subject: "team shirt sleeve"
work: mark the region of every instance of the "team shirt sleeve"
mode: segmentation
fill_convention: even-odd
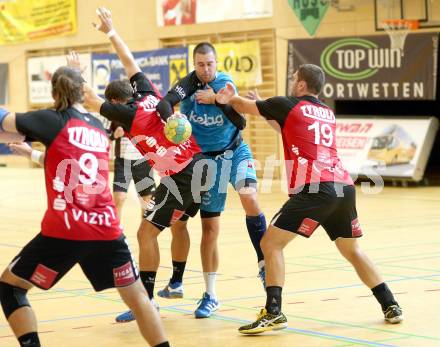
[[[26,140],[42,142],[45,146],[49,146],[64,126],[65,122],[60,113],[53,110],[44,109],[42,110],[34,111],[23,113],[16,113],[16,129],[22,134],[26,136]]]
[[[101,105],[100,114],[106,118],[113,122],[118,122],[122,127],[125,131],[130,131],[131,126],[137,111],[137,105],[134,101],[127,104],[113,104],[106,101]]]
[[[138,72],[130,78],[130,82],[134,89],[135,93],[138,93],[144,96],[149,94],[157,96],[157,91],[151,82],[143,72]]]
[[[287,118],[289,113],[296,105],[299,101],[298,99],[278,96],[279,97],[274,97],[264,100],[260,100],[256,101],[256,105],[261,115],[268,120],[275,120],[282,128],[284,125],[284,123]]]
[[[194,70],[189,74],[177,82],[171,89],[168,93],[177,96],[179,102],[189,97],[195,93],[202,85],[201,81],[198,78]]]
[[[173,113],[173,107],[181,101],[194,94],[201,85],[201,83],[197,76],[195,72],[192,72],[180,80],[171,88],[163,99],[159,103],[156,108],[160,115],[165,122]]]

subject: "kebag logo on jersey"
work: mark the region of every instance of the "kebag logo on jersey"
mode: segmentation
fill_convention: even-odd
[[[330,123],[335,123],[335,115],[330,109],[318,106],[308,104],[300,107],[301,110],[304,116],[318,120]]]
[[[104,153],[106,152],[109,145],[108,139],[106,135],[98,131],[85,127],[72,127],[67,129],[69,134],[69,142],[75,146],[84,150],[88,151]]]

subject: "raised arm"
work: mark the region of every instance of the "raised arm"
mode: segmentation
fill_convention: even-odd
[[[105,101],[105,100],[98,96],[91,86],[85,83],[83,84],[84,98],[84,102],[87,109],[91,112],[100,113],[100,110],[102,105]]]
[[[119,35],[115,30],[113,26],[112,19],[111,11],[103,7],[101,7],[96,10],[96,12],[100,21],[100,24],[93,23],[94,27],[98,30],[106,34],[109,38],[119,58],[125,69],[127,75],[129,79],[138,72],[142,71],[137,64],[131,52],[125,43]]]
[[[82,76],[83,74],[87,68],[87,66],[82,66],[80,60],[78,53],[73,50],[71,50],[66,56],[67,67],[68,66],[75,69],[77,69],[80,73]]]

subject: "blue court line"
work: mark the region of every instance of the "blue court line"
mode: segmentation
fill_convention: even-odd
[[[365,287],[365,285],[361,283],[353,284],[345,285],[330,287],[317,288],[300,290],[285,292],[283,294],[284,296],[291,295],[309,293],[331,291],[350,288]],[[55,292],[62,293],[72,293],[80,291],[91,291],[94,295],[95,293],[91,287],[85,287],[87,288],[68,289],[58,288],[54,288],[50,291],[53,293]],[[400,282],[408,280],[426,279],[432,277],[440,277],[440,274],[431,274],[433,275],[428,275],[411,277],[407,277],[399,279],[391,280],[387,280],[387,282]],[[234,298],[222,300],[222,302],[231,302],[243,300],[251,300],[255,299],[264,298],[265,294],[260,295],[252,296]],[[45,291],[39,291],[41,292],[29,293],[30,296],[44,295],[48,293]],[[199,299],[197,298],[187,298],[196,301]],[[190,304],[182,304],[183,307]],[[79,294],[82,295],[90,295],[88,294]]]
[[[121,313],[120,311],[116,312],[112,312],[96,314],[90,314],[78,316],[74,316],[58,318],[42,320],[38,320],[38,324],[47,323],[51,323],[61,321],[65,321],[82,319],[87,318],[101,317],[106,316],[117,315]],[[0,328],[8,328],[10,324],[0,324]]]
[[[360,287],[366,287],[361,283],[359,284],[346,285],[331,287],[318,288],[301,290],[287,292],[283,292],[283,296],[299,294],[306,293],[320,292],[329,291],[340,289]],[[440,274],[431,274],[433,275],[428,275],[413,277],[407,277],[399,279],[391,280],[387,280],[387,282],[400,282],[410,280],[425,279],[431,277],[440,277]],[[228,302],[252,299],[260,298],[265,297],[265,293],[264,295],[253,296],[237,298],[222,300],[222,302]]]
[[[351,264],[347,263],[333,263],[321,265],[315,264],[317,265],[289,262],[285,263],[289,265],[301,266],[311,268],[311,270],[294,271],[286,272],[286,276],[289,275],[293,275],[307,272],[328,271],[332,270],[348,272],[353,272],[353,268]],[[382,272],[382,276],[386,277],[390,277],[407,278],[407,276],[400,274],[393,274],[386,272]],[[397,267],[405,269],[415,270],[414,268],[402,266],[395,266],[384,263],[379,262],[376,264],[380,264],[384,267]],[[439,269],[431,269],[425,271],[434,272],[439,272]],[[421,268],[417,270],[422,270]]]
[[[398,340],[405,340],[411,338],[410,336],[404,336],[400,337],[395,337],[384,339],[383,338],[382,342],[386,342]],[[356,346],[351,343],[345,343],[343,344],[339,344],[332,347],[345,347]]]
[[[369,248],[363,248],[365,252],[376,251],[384,250],[397,249],[401,249],[406,247],[411,248],[413,248],[419,246],[424,246],[426,245],[431,246],[435,245],[440,244],[440,242],[422,242],[424,243],[406,244],[401,244],[390,246],[381,247]],[[329,255],[335,255],[335,251],[331,251],[333,252],[328,252],[308,255],[300,256],[291,256],[293,257],[286,256],[286,259],[292,259],[296,258],[299,259],[311,257],[315,257]],[[430,253],[423,253],[426,254],[438,254],[433,252],[432,252]],[[420,253],[415,253],[417,254],[412,254],[415,255],[420,255]],[[395,259],[396,256],[391,257]],[[374,260],[377,261],[377,259]]]

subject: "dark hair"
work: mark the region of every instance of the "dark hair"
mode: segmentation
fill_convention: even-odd
[[[59,111],[63,111],[70,107],[74,104],[83,102],[83,90],[82,85],[84,81],[79,70],[66,66],[64,66],[57,69],[53,75],[51,80],[52,88],[52,95],[55,101],[54,105],[55,109]]]
[[[111,102],[113,99],[117,101],[124,102],[133,97],[133,92],[134,92],[132,87],[128,80],[124,79],[125,80],[117,80],[110,82],[107,86],[105,90],[105,97],[107,101]]]
[[[312,64],[304,64],[299,66],[298,73],[298,81],[306,81],[308,91],[316,95],[320,94],[325,82],[325,75],[323,70],[319,66]]]
[[[212,52],[216,57],[216,52],[215,48],[211,43],[207,42],[202,42],[198,44],[197,44],[193,50],[193,59],[197,53],[200,54],[207,54]]]

